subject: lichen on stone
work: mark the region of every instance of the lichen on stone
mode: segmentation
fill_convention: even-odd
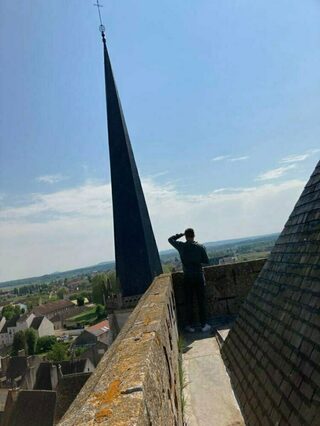
[[[97,423],[99,423],[105,420],[105,418],[110,417],[112,414],[112,410],[107,408],[103,408],[105,409],[101,409],[97,414],[96,412],[95,419]]]
[[[99,405],[104,404],[109,404],[113,402],[120,394],[120,386],[121,382],[118,378],[110,384],[106,391],[100,392],[94,394],[93,397],[95,400]]]

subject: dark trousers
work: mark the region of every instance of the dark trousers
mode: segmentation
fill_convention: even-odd
[[[204,279],[203,274],[184,274],[184,285],[186,302],[187,314],[187,320],[189,325],[192,325],[194,322],[194,299],[196,296],[198,306],[199,316],[200,321],[202,328],[206,323],[205,297],[205,283]]]

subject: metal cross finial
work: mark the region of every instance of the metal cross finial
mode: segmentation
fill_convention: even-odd
[[[101,33],[104,34],[105,28],[102,22],[101,12],[100,9],[101,8],[104,6],[99,3],[99,0],[96,0],[96,3],[94,3],[94,6],[96,6],[98,10],[99,18],[100,22],[100,26],[99,28]]]

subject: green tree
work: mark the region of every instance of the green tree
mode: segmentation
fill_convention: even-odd
[[[107,275],[103,273],[95,275],[92,279],[92,299],[94,303],[104,305],[105,301],[106,293]]]
[[[38,353],[42,353],[50,351],[55,343],[57,342],[57,340],[55,336],[44,336],[37,339],[36,352]]]
[[[8,320],[12,319],[15,316],[20,315],[21,309],[20,311],[20,306],[18,305],[15,306],[11,304],[4,306],[2,312],[2,316],[3,316]]]
[[[77,305],[79,306],[83,306],[85,303],[85,299],[84,297],[80,295],[81,296],[78,296],[76,300],[77,300]]]
[[[107,274],[107,278],[111,287],[111,293],[116,294],[120,292],[119,282],[118,281],[116,275],[116,271],[114,270],[109,270]]]
[[[14,305],[14,315],[17,316],[21,314],[21,309],[19,305]]]
[[[63,299],[66,292],[66,289],[62,287],[57,290],[57,295],[59,299]]]
[[[36,351],[37,337],[35,330],[32,328],[28,328],[30,329],[25,330],[25,337],[28,354],[28,355],[32,355],[35,354]]]
[[[80,357],[87,349],[86,347],[79,347],[75,349],[74,354],[76,357]]]
[[[49,360],[57,362],[67,360],[68,358],[67,351],[67,347],[62,343],[61,343],[58,342],[53,345],[51,350],[47,355],[47,356]]]
[[[85,297],[83,298],[87,298],[90,303],[92,302],[92,292],[90,291],[82,291],[80,294],[80,296]]]
[[[18,355],[18,351],[23,349],[26,350],[26,339],[24,331],[21,330],[16,333],[15,333],[13,341],[12,350],[12,354],[13,356],[17,356]]]
[[[103,306],[99,304],[96,307],[95,314],[96,312],[97,319],[100,319],[106,316],[106,314],[104,306]]]

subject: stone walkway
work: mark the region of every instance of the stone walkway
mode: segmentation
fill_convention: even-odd
[[[189,334],[184,336],[187,345],[183,355],[183,365],[185,384],[184,390],[185,406],[185,418],[186,426],[240,426],[244,424],[239,408],[231,387],[230,381],[220,354],[219,346],[215,337],[198,334]]]

